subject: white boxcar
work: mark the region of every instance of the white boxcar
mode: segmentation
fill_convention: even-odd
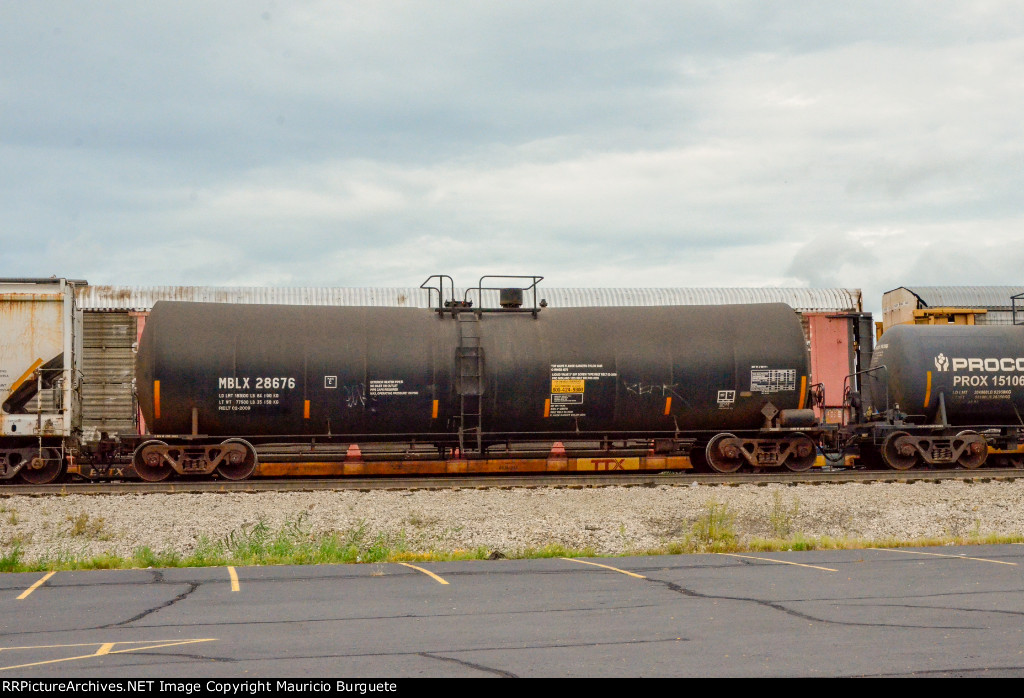
[[[9,479],[19,475],[22,480],[33,483],[51,482],[61,475],[65,467],[66,449],[76,441],[81,428],[81,372],[79,363],[82,352],[82,312],[76,307],[75,282],[61,278],[46,279],[0,279],[0,461],[0,479]]]

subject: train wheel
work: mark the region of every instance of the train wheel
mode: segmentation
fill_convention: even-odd
[[[220,444],[228,450],[224,462],[217,467],[217,472],[227,480],[244,480],[251,476],[258,463],[255,451],[251,444],[241,439],[229,439]]]
[[[796,472],[802,472],[808,470],[814,465],[817,455],[817,451],[814,443],[810,438],[803,434],[798,434],[794,436],[794,442],[791,447],[793,451],[789,457],[785,460],[785,466],[790,470]]]
[[[732,434],[724,433],[717,435],[710,440],[705,451],[708,465],[715,471],[722,473],[733,473],[740,469],[745,460],[735,446],[723,444],[724,440],[737,438]]]
[[[985,461],[987,457],[987,442],[974,431],[966,430],[957,434],[955,438],[968,440],[967,447],[957,461],[960,466],[967,469],[975,469],[981,466]]]
[[[881,449],[882,459],[888,467],[898,470],[908,470],[914,467],[918,461],[918,455],[909,434],[902,431],[891,432],[885,439]]]
[[[133,457],[133,464],[137,473],[141,479],[150,482],[161,482],[172,475],[173,469],[164,457],[166,451],[167,443],[156,440],[152,440],[143,443],[135,451]]]
[[[64,463],[60,453],[57,449],[45,448],[33,455],[18,473],[24,482],[35,485],[49,484],[57,480],[64,473]]]

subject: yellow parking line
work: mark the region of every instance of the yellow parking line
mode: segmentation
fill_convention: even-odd
[[[150,644],[155,643],[159,645],[170,642],[176,643],[179,640],[144,640],[142,641],[120,641],[111,643],[91,642],[42,645],[22,646],[0,647],[0,652],[4,651],[8,651],[42,649],[54,649],[78,647],[87,647],[98,646],[102,648],[103,644],[118,645],[131,645]],[[189,640],[189,642],[201,642],[210,641],[213,639],[205,639],[201,640]]]
[[[112,651],[107,646],[112,647],[117,644],[130,644],[128,643],[104,643],[96,653],[71,657],[42,661],[11,666],[0,667],[0,671],[23,668],[90,658],[102,655],[134,652],[203,642],[214,641],[213,637],[208,639],[199,639],[165,642],[158,644],[150,644],[145,646]],[[4,648],[9,649],[32,649],[30,648]],[[60,647],[60,645],[55,645],[54,647]],[[67,645],[71,646],[81,646],[79,645]],[[108,648],[104,653],[104,648]]]
[[[919,555],[940,557],[956,559],[990,562],[996,564],[1001,564],[1013,566],[1017,566],[1017,563],[982,558],[970,557],[962,555],[955,555],[931,553],[899,549],[877,548],[869,548],[871,549],[885,551]]]
[[[574,562],[596,566],[617,572],[636,578],[642,579],[646,579],[645,576],[610,566],[602,564],[578,559],[561,557],[560,559]]]
[[[720,553],[720,554],[733,557],[757,560],[781,564],[785,564],[832,572],[838,572],[834,569],[806,564],[761,557],[749,556],[736,554]]]
[[[108,654],[112,650],[116,643],[103,643],[94,655],[98,656]]]
[[[439,576],[425,569],[406,563],[398,563],[400,564],[423,573],[429,576],[439,583],[444,585],[448,585],[450,583],[445,580]]]
[[[55,571],[51,571],[45,575],[16,598],[19,600],[23,600],[55,574]]]
[[[240,591],[240,587],[238,577],[235,568],[232,566],[228,566],[227,569],[230,577],[231,583],[231,591],[236,592]]]

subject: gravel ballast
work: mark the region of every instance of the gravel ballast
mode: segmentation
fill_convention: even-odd
[[[939,482],[806,485],[683,486],[572,488],[535,488],[391,491],[321,491],[273,493],[21,496],[0,497],[0,543],[6,551],[17,541],[25,561],[59,553],[81,556],[108,553],[128,557],[139,547],[189,554],[203,536],[213,542],[262,520],[274,532],[297,520],[309,534],[346,533],[362,528],[368,536],[403,537],[408,550],[444,552],[482,548],[506,553],[553,544],[610,555],[642,551],[683,540],[712,506],[726,506],[740,541],[797,533],[809,538],[830,537],[876,540],[1019,534],[1024,530],[1024,480],[980,482],[948,481]]]

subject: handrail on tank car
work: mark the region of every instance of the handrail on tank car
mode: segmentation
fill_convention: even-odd
[[[449,275],[436,274],[430,276],[421,284],[420,288],[428,291],[428,306],[431,305],[432,292],[437,290],[438,296],[438,302],[436,310],[441,311],[444,309],[445,296],[444,295],[444,280],[447,279],[451,290],[450,298],[454,299],[454,279]],[[434,279],[438,279],[438,286],[427,286]]]
[[[847,383],[852,377],[861,375],[884,369],[887,371],[887,365],[878,365],[880,366],[870,368],[847,375],[844,379],[844,389],[843,393],[844,397],[844,407],[845,409],[846,397],[851,393]],[[889,411],[889,388],[888,381],[886,381],[886,411]],[[842,425],[847,426],[847,418],[846,411],[844,408],[843,420]]]
[[[472,311],[476,313],[491,312],[531,313],[536,317],[539,311],[547,305],[543,298],[538,301],[537,286],[544,276],[528,275],[487,275],[480,277],[476,287],[467,288],[461,301],[455,299],[454,279],[450,275],[438,274],[429,276],[419,287],[428,291],[428,305],[438,313],[455,312],[472,308],[474,303],[469,294],[476,292],[477,307]],[[484,280],[497,279],[503,280],[520,279],[530,280],[530,285],[517,287],[517,291],[533,291],[533,307],[509,307],[487,308],[483,307],[483,291],[503,291],[508,286],[484,286]],[[433,305],[433,292],[438,294],[437,306]],[[446,295],[446,286],[450,293]],[[431,284],[436,280],[436,285]]]
[[[522,275],[487,275],[480,277],[477,287],[467,289],[464,295],[464,301],[471,303],[468,296],[474,289],[477,293],[478,312],[528,312],[536,315],[543,306],[538,305],[537,294],[537,286],[544,276]],[[498,279],[502,280],[521,279],[531,279],[531,285],[519,289],[523,291],[533,291],[533,306],[525,308],[483,308],[483,290],[492,290],[501,291],[507,286],[483,286],[484,279]]]

